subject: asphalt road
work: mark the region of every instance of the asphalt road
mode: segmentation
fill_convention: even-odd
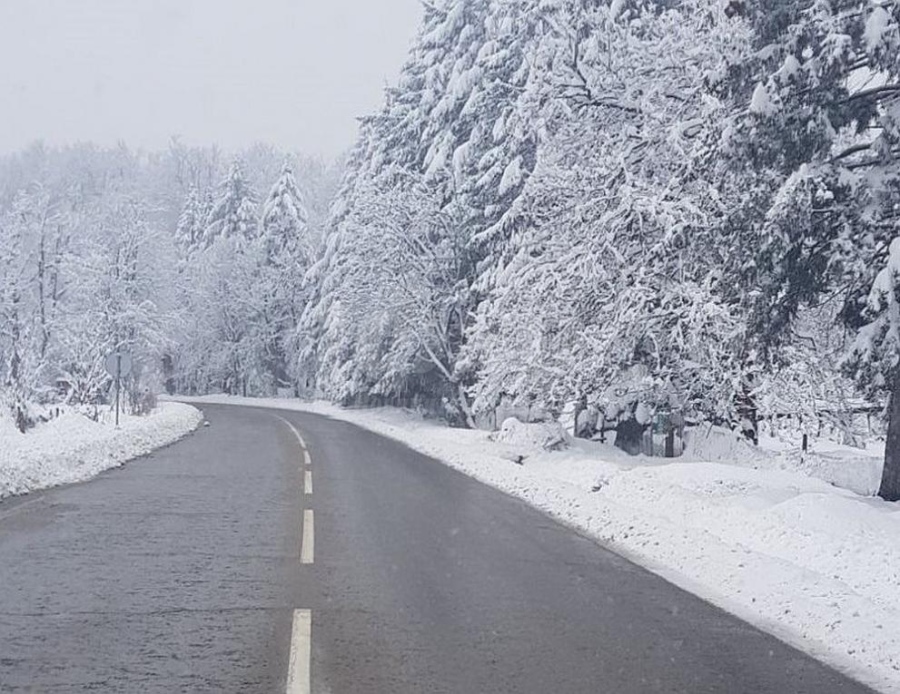
[[[651,692],[786,694],[862,693],[870,690],[559,525],[534,510],[394,442],[342,423],[306,414],[212,406],[203,408],[211,424],[178,444],[86,483],[0,503],[0,692],[286,692],[322,694],[539,694],[625,694]]]

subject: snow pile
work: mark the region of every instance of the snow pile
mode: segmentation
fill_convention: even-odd
[[[750,455],[742,443],[733,450],[743,458],[730,463],[631,457],[606,444],[577,440],[563,452],[545,452],[535,448],[520,466],[509,460],[509,443],[495,442],[487,432],[450,429],[397,409],[349,411],[327,404],[214,396],[199,402],[244,404],[307,411],[345,420],[395,439],[529,503],[582,532],[592,536],[670,580],[884,692],[900,692],[900,506],[859,495],[799,471],[779,468],[792,463],[785,450]],[[848,466],[845,476],[870,474],[864,465]],[[827,453],[836,462],[846,450],[837,446]],[[866,479],[853,479],[853,486],[866,486]],[[721,453],[725,442],[711,445]]]
[[[76,412],[69,412],[24,434],[6,426],[0,432],[0,497],[22,494],[44,488],[85,480],[107,469],[119,466],[132,459],[174,442],[196,428],[202,420],[202,414],[195,408],[180,403],[161,403],[150,415],[141,417],[123,417],[117,430],[111,421],[96,422]]]
[[[775,458],[781,469],[794,470],[864,496],[874,496],[879,489],[884,463],[883,452],[855,449],[844,446],[831,446],[823,443],[813,447],[805,453],[798,450],[784,451]]]
[[[752,462],[757,460],[761,457],[759,449],[755,448],[747,439],[726,428],[708,425],[689,428],[686,432],[685,449],[685,458],[715,462]]]
[[[780,470],[800,473],[865,496],[872,496],[877,493],[882,475],[884,452],[883,443],[871,446],[868,450],[838,444],[824,439],[811,440],[808,451],[802,451],[798,445],[792,446],[779,439],[762,435],[759,447],[753,446],[742,436],[722,427],[702,426],[688,431],[685,459],[725,463],[744,466],[762,470]]]
[[[495,441],[514,445],[529,451],[533,450],[556,451],[565,449],[568,445],[567,436],[561,425],[555,422],[524,423],[515,418],[511,417],[503,421],[500,428],[492,437]]]
[[[751,99],[750,108],[750,112],[763,116],[771,116],[775,111],[768,92],[764,84],[758,83],[754,91]]]

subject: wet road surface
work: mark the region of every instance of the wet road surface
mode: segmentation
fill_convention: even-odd
[[[311,415],[222,406],[203,407],[211,426],[168,448],[86,483],[0,503],[0,692],[286,692],[325,694],[451,693],[456,694],[625,694],[651,692],[747,694],[858,694],[871,691],[550,520],[538,512],[394,442],[343,423]]]

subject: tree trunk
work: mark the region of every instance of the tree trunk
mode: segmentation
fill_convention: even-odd
[[[39,317],[41,333],[40,351],[39,353],[42,361],[46,355],[49,342],[48,318],[47,314],[45,290],[46,278],[45,225],[42,223],[40,236],[38,258],[38,275],[37,279],[39,310]]]
[[[665,458],[675,458],[675,428],[670,424],[666,433],[665,446]]]
[[[900,501],[900,368],[894,376],[894,383],[889,406],[889,420],[887,437],[885,445],[885,456],[884,467],[881,484],[878,495],[888,501]]]
[[[586,409],[586,398],[583,396],[576,401],[573,414],[572,436],[576,438],[580,437],[579,422],[580,414]]]
[[[466,425],[470,429],[476,429],[477,427],[463,384],[457,384],[457,393],[458,405],[463,413]]]
[[[636,455],[640,454],[644,428],[634,418],[625,420],[619,422],[616,427],[616,437],[615,446],[620,449],[631,455]]]

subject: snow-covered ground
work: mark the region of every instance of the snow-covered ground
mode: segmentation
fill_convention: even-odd
[[[0,428],[0,497],[21,494],[53,486],[81,481],[173,442],[195,429],[202,420],[202,415],[196,408],[180,403],[165,402],[160,404],[150,415],[140,417],[122,416],[118,430],[107,413],[96,422],[74,411],[66,412],[56,419],[38,426],[24,435],[7,423]]]
[[[484,432],[453,429],[397,409],[347,410],[323,403],[213,396],[185,401],[252,405],[313,412],[348,421],[395,439],[506,492],[523,499],[674,582],[884,692],[900,692],[900,507],[835,485],[842,480],[850,487],[870,493],[881,466],[874,452],[848,455],[849,449],[833,445],[805,456],[773,444],[760,454],[738,441],[693,440],[686,457],[674,460],[628,456],[609,445],[577,440],[566,451],[543,452],[533,435],[499,437]],[[701,451],[717,461],[697,459]],[[513,461],[524,455],[523,465]]]

